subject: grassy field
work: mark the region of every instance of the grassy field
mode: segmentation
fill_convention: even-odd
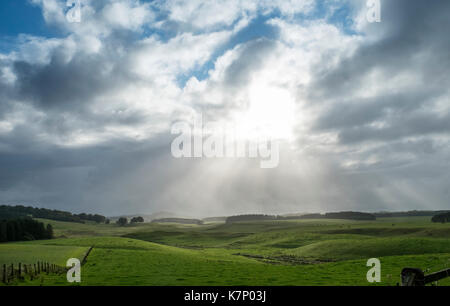
[[[430,223],[430,218],[412,217],[408,218],[389,218],[366,222],[334,220],[275,221],[226,224],[221,223],[198,226],[169,224],[144,224],[137,226],[119,227],[115,225],[78,224],[49,221],[54,227],[57,238],[52,240],[12,243],[0,245],[0,260],[9,263],[19,259],[23,261],[44,260],[60,264],[71,257],[81,258],[88,247],[94,247],[82,269],[82,285],[260,285],[371,285],[366,281],[367,260],[374,257],[379,258],[382,264],[382,282],[376,285],[396,285],[403,267],[414,267],[433,272],[450,267],[450,225]],[[21,282],[20,285],[68,285],[64,276],[45,275],[38,280]],[[438,285],[450,285],[450,280],[444,280]]]
[[[82,258],[88,249],[87,247],[75,246],[60,246],[44,245],[14,244],[8,243],[10,244],[0,244],[0,265],[7,264],[13,264],[17,265],[18,263],[35,264],[37,261],[48,262],[62,266],[64,267],[68,258]]]

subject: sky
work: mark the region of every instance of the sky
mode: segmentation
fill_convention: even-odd
[[[67,17],[72,8],[64,0],[8,0],[0,2],[0,204],[26,205],[79,212],[100,213],[108,216],[165,211],[184,216],[215,216],[248,213],[274,214],[352,210],[364,211],[449,209],[450,184],[450,0],[425,1],[413,0],[380,1],[380,22],[371,22],[367,16],[370,9],[364,0],[223,0],[211,1],[189,0],[80,0],[80,23]],[[253,129],[263,125],[280,144],[278,167],[263,169],[255,158],[175,158],[170,149],[176,136],[171,129],[176,122],[188,121],[201,115],[204,121],[240,124]]]

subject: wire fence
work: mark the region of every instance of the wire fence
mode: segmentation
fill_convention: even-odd
[[[20,263],[14,264],[2,264],[0,267],[0,274],[1,278],[0,281],[5,284],[9,284],[17,280],[33,280],[37,278],[43,274],[54,274],[58,275],[63,274],[67,272],[69,268],[60,266],[52,263],[39,261],[33,264]],[[93,248],[94,247],[90,247],[86,253],[81,261],[81,265],[85,264],[89,255]]]
[[[27,277],[30,281],[36,278],[42,274],[61,274],[67,272],[67,268],[54,264],[46,262],[42,262],[38,261],[37,263],[33,264],[17,263],[19,264],[3,264],[0,270],[1,280],[4,284],[8,284],[16,280],[25,280]]]

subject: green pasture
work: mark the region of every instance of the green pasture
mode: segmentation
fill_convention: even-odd
[[[122,227],[116,225],[78,224],[49,221],[54,227],[57,239],[6,244],[0,245],[0,261],[10,262],[16,260],[35,262],[39,260],[61,264],[71,257],[81,257],[88,247],[95,247],[82,268],[82,285],[253,285],[257,286],[268,285],[370,285],[365,278],[369,269],[366,265],[368,258],[380,258],[382,265],[382,282],[376,285],[394,286],[398,283],[401,270],[405,267],[418,267],[429,273],[450,267],[450,226],[446,224],[435,224],[430,222],[430,218],[412,217],[408,218],[386,218],[375,221],[321,220],[246,222],[229,224],[217,223],[199,226],[170,224],[146,224]],[[18,285],[69,285],[65,280],[65,276],[45,275],[38,280],[22,282]],[[449,280],[441,281],[438,285],[450,285]]]

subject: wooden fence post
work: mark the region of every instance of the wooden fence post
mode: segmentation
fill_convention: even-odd
[[[0,266],[0,281],[6,284],[13,280],[17,279],[22,280],[28,275],[32,281],[36,276],[42,273],[46,272],[46,274],[62,274],[66,269],[58,265],[52,263],[46,262],[38,262],[34,264],[23,264],[19,262],[16,270],[13,263],[10,265],[4,264]]]
[[[3,264],[3,282],[6,283],[7,283],[6,275],[7,273],[6,268],[6,264]]]

